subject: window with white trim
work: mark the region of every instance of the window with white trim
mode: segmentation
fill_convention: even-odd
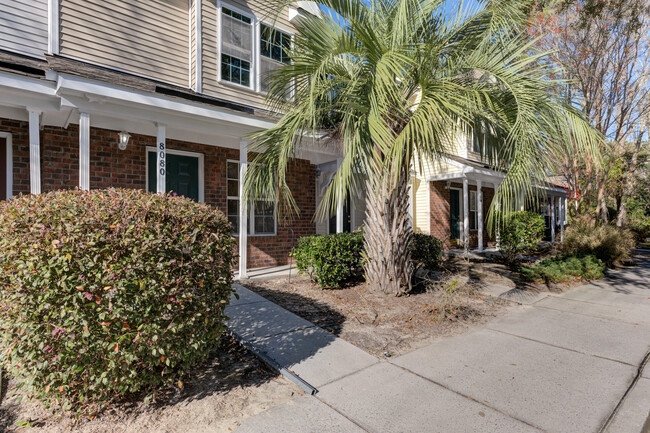
[[[227,161],[227,218],[232,225],[234,233],[239,233],[239,163],[237,162]]]
[[[227,8],[223,6],[221,16],[221,80],[230,82],[247,87],[251,87],[252,56],[253,36],[253,22],[252,18]]]
[[[288,34],[265,24],[260,24],[260,90],[267,93],[270,89],[267,78],[268,74],[282,65],[291,62],[288,54],[291,44],[291,36]]]
[[[257,199],[251,206],[248,217],[247,233],[251,235],[276,235],[276,209],[274,201],[269,199]],[[240,165],[238,161],[227,161],[227,217],[232,226],[235,234],[239,234],[239,209],[240,205],[239,188],[239,171]]]
[[[267,77],[270,72],[278,68],[282,65],[290,62],[290,58],[288,52],[291,46],[291,36],[284,32],[262,23],[260,26],[260,90],[267,93],[270,89]]]
[[[469,191],[469,210],[470,230],[478,230],[478,223],[477,200],[477,191]]]

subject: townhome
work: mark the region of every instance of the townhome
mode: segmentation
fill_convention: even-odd
[[[356,230],[364,223],[365,207],[364,192],[351,194],[330,218],[319,222],[313,215],[341,159],[340,150],[333,146],[313,146],[297,155],[288,178],[301,214],[287,225],[279,223],[274,203],[260,199],[244,212],[240,204],[242,178],[248,163],[247,138],[251,133],[271,127],[279,116],[265,105],[266,72],[289,61],[284,49],[291,44],[296,22],[307,14],[319,15],[319,8],[312,2],[296,2],[277,15],[260,1],[228,0],[0,0],[0,200],[24,193],[39,193],[62,188],[92,189],[110,187],[136,188],[157,192],[171,191],[217,207],[227,215],[239,240],[240,274],[244,276],[247,268],[287,264],[292,246],[300,236]],[[488,207],[503,175],[481,160],[476,143],[460,134],[454,156],[424,165],[413,173],[411,193],[413,229],[440,237],[449,248],[467,241],[479,250],[495,242],[484,228]],[[566,219],[566,196],[560,187],[544,185],[549,200],[542,210],[548,214],[550,239]]]
[[[246,213],[240,209],[241,180],[248,161],[247,135],[272,126],[278,117],[265,106],[266,83],[264,73],[288,60],[284,49],[291,44],[295,21],[306,14],[318,14],[318,8],[308,2],[299,2],[276,15],[261,1],[173,0],[128,1],[120,0],[0,0],[0,200],[22,193],[37,193],[63,188],[92,189],[110,187],[138,188],[156,192],[170,191],[210,204],[226,213],[240,242],[240,273],[245,274],[247,268],[287,264],[293,243],[301,236],[354,229],[363,223],[363,205],[354,203],[341,204],[339,215],[317,224],[313,219],[317,203],[340,159],[340,150],[319,146],[303,151],[293,163],[289,181],[301,214],[288,225],[278,223],[274,203],[258,199]]]
[[[471,248],[482,252],[487,246],[496,246],[498,241],[496,234],[491,236],[487,229],[488,210],[492,204],[496,191],[506,174],[487,162],[485,149],[474,134],[459,131],[449,150],[450,156],[436,161],[427,161],[417,162],[411,180],[411,206],[414,231],[432,235],[442,240],[446,249],[467,245]],[[518,199],[514,210],[528,210],[538,212],[544,216],[546,221],[546,229],[545,240],[553,242],[562,237],[567,220],[567,193],[563,186],[545,182],[539,182],[530,189],[537,195],[537,200],[530,200],[522,194]]]

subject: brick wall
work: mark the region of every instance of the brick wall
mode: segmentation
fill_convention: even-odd
[[[430,182],[430,226],[431,234],[439,239],[443,240],[445,249],[451,248],[450,239],[451,228],[450,225],[450,204],[449,206],[450,194],[445,181]],[[494,245],[494,240],[488,235],[487,223],[488,209],[492,202],[494,195],[494,188],[482,187],[483,197],[484,228],[483,235],[483,242],[484,246]],[[478,245],[478,230],[470,230],[470,247],[475,249]],[[462,189],[462,183],[450,183],[451,187]],[[477,187],[469,184],[468,189],[471,191],[476,191]]]
[[[315,225],[312,220],[315,211],[316,167],[304,160],[296,160],[290,168],[287,180],[301,213],[285,225],[278,221],[277,236],[249,236],[248,267],[274,266],[288,263],[291,247],[297,238],[315,233]],[[156,137],[133,133],[128,147],[124,152],[117,149],[118,131],[90,128],[90,185],[91,189],[113,187],[146,189],[146,166],[147,146],[156,147]],[[78,187],[79,177],[79,125],[69,125],[68,129],[46,126],[41,133],[41,174],[43,191]],[[227,208],[226,169],[227,160],[239,160],[239,150],[167,139],[167,149],[202,153],[204,157],[204,201],[225,213]],[[29,193],[29,138],[27,122],[0,119],[0,131],[11,132],[13,141],[14,194]]]
[[[450,198],[449,189],[446,188],[446,182],[441,181],[431,182],[429,186],[430,198],[430,234],[443,241],[445,250],[450,248],[450,235],[451,231],[450,220],[450,207],[449,202]]]

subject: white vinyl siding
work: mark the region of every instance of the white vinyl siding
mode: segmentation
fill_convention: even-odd
[[[187,0],[152,0],[135,2],[123,0],[66,0],[61,3],[60,13],[61,39],[60,54],[69,57],[186,87],[190,76],[189,65],[189,5]]]
[[[45,54],[48,50],[48,0],[0,0],[0,48],[5,50],[43,59]]]

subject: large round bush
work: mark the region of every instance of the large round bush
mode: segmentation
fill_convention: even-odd
[[[510,214],[502,223],[499,236],[500,236],[499,243],[500,251],[507,262],[512,264],[516,263],[518,256],[528,254],[535,251],[538,243],[542,241],[545,228],[544,218],[537,213],[524,211],[517,211]]]
[[[28,394],[52,403],[57,402],[65,409],[77,409],[108,401],[133,392],[153,392],[159,387],[172,382],[181,386],[180,378],[215,347],[224,328],[224,309],[230,297],[234,246],[231,226],[221,212],[184,198],[132,190],[109,189],[89,192],[60,191],[34,196],[23,196],[0,205],[0,361],[4,369],[20,381]]]

